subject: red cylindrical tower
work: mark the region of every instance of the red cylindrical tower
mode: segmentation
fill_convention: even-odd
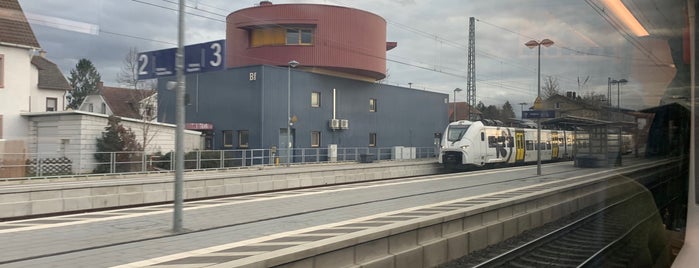
[[[366,80],[379,80],[385,78],[386,64],[386,21],[378,15],[357,9],[335,6],[312,4],[286,4],[274,5],[268,1],[262,1],[259,6],[238,10],[228,15],[227,20],[226,64],[228,68],[252,65],[265,64],[285,66],[292,60],[300,62],[301,67],[314,72],[331,74]]]

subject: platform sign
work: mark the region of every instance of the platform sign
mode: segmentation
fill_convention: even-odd
[[[187,74],[221,70],[225,68],[224,59],[225,61],[225,40],[218,40],[209,42],[185,46],[185,73]],[[176,71],[175,60],[177,48],[138,53],[138,80],[176,75]]]
[[[555,111],[553,110],[535,110],[531,111],[522,111],[522,118],[525,119],[529,119],[548,118],[554,118],[555,116]]]

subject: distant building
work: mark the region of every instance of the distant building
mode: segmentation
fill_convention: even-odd
[[[110,87],[104,86],[100,83],[97,92],[86,97],[77,110],[83,111],[118,116],[124,118],[129,118],[147,121],[157,121],[157,90],[139,90],[126,88]]]
[[[341,148],[391,147],[396,146],[421,147],[434,147],[434,137],[442,132],[448,123],[448,95],[420,90],[382,84],[376,81],[386,77],[386,51],[397,46],[395,42],[386,42],[386,21],[373,13],[351,8],[314,4],[286,4],[274,5],[268,1],[262,1],[259,6],[235,11],[227,17],[226,65],[229,70],[187,75],[186,91],[187,95],[186,116],[187,128],[202,131],[205,136],[207,149],[285,149],[289,138],[293,148],[327,148],[331,143]],[[158,80],[158,121],[171,123],[175,121],[175,92],[167,89],[167,81],[175,81],[174,77]],[[290,125],[290,136],[287,131],[290,116],[297,120]]]
[[[468,103],[464,102],[452,102],[448,104],[449,114],[448,120],[451,122],[462,120],[469,120],[469,113],[470,115],[470,120],[478,120],[482,119],[482,114],[479,110],[474,107],[471,107]]]
[[[542,110],[554,110],[556,118],[567,116],[572,116],[586,118],[609,121],[622,121],[633,122],[636,117],[632,114],[632,110],[614,107],[611,107],[602,102],[594,103],[585,100],[576,95],[574,92],[567,92],[566,96],[556,94],[542,101]]]

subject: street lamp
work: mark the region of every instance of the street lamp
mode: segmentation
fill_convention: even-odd
[[[517,103],[519,104],[521,109],[520,109],[523,115],[523,106],[528,104],[524,102],[520,102],[522,103]]]
[[[609,83],[610,85],[615,84],[617,85],[617,115],[615,116],[617,121],[620,122],[624,119],[621,115],[620,108],[620,85],[624,84],[628,82],[628,80],[624,79],[619,79],[619,80],[608,78],[610,79]],[[617,137],[618,149],[619,149],[616,161],[616,166],[620,166],[622,165],[621,161],[622,147],[623,142],[622,139],[622,126],[620,123],[619,127],[618,138]]]
[[[457,121],[456,112],[456,93],[461,91],[463,90],[459,88],[455,88],[457,89],[454,89],[454,95],[453,112],[453,121],[455,122]]]
[[[544,39],[540,42],[533,40],[529,41],[524,45],[532,49],[536,47],[538,48],[538,53],[537,76],[537,101],[540,101],[541,93],[540,94],[541,89],[540,84],[540,67],[541,45],[548,47],[554,44],[553,40],[548,39]],[[541,176],[541,130],[540,117],[537,121],[537,175]]]
[[[291,137],[290,128],[292,123],[291,119],[290,108],[291,103],[290,99],[291,93],[290,87],[291,89],[290,76],[290,69],[298,66],[300,62],[293,60],[289,62],[288,63],[288,77],[287,100],[287,120],[288,118],[287,125],[287,166],[290,166],[291,160],[291,147],[292,149],[291,141]]]
[[[610,81],[610,84],[616,84],[617,86],[617,116],[621,115],[620,114],[620,85],[622,85],[628,82],[629,81],[625,79],[621,79],[617,80],[614,79]],[[620,119],[619,121],[621,121]]]

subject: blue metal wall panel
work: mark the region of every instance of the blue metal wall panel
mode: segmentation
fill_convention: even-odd
[[[447,94],[438,93],[322,75],[291,69],[291,114],[298,116],[298,121],[293,127],[296,133],[295,146],[299,148],[310,148],[312,131],[321,131],[321,147],[336,143],[341,147],[368,147],[370,133],[377,133],[377,147],[405,146],[424,147],[434,146],[434,133],[441,133],[448,123]],[[215,132],[215,149],[221,149],[223,130],[242,130],[248,130],[250,134],[250,148],[268,148],[279,145],[280,129],[286,128],[287,114],[287,92],[289,72],[287,68],[271,66],[251,66],[209,73],[199,74],[197,83],[196,75],[187,75],[187,91],[192,102],[187,108],[186,122],[214,123]],[[165,90],[166,81],[162,78],[159,84],[159,120],[170,123],[174,122],[174,91]],[[332,131],[327,124],[332,117],[332,91],[334,87],[337,94],[337,119],[349,119],[349,129]],[[321,107],[311,107],[311,92],[321,92]],[[369,112],[369,98],[377,99],[377,112]],[[251,73],[255,75],[255,80],[250,80]]]

